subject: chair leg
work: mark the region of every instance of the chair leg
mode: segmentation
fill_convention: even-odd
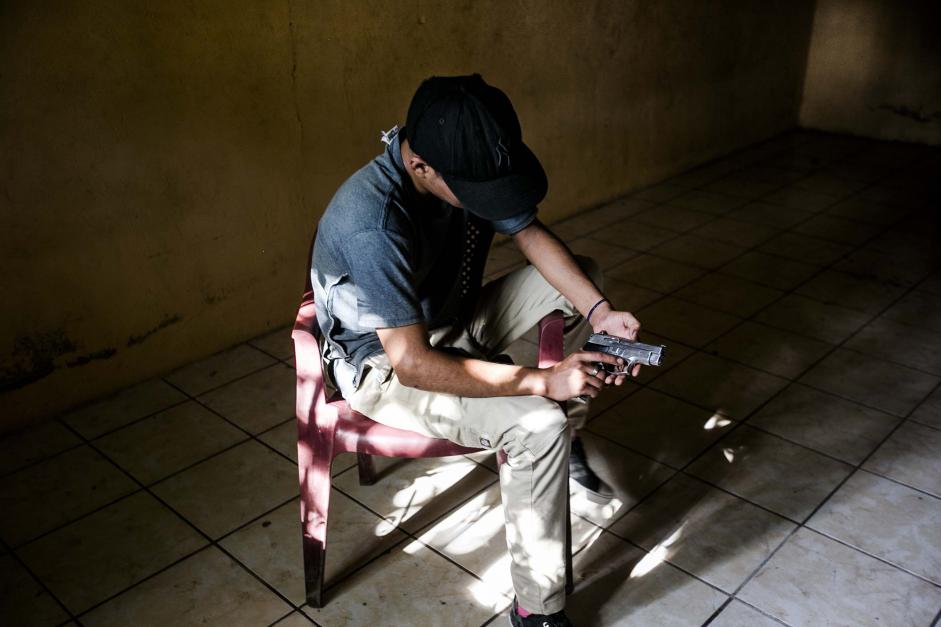
[[[315,432],[311,453],[299,465],[301,472],[301,512],[302,544],[306,600],[310,606],[317,608],[323,607],[328,515],[331,490],[331,479],[330,472],[333,455],[332,431],[329,435]]]
[[[359,477],[359,482],[361,486],[369,486],[375,484],[377,480],[377,475],[374,461],[371,455],[363,453],[357,453],[357,461]]]
[[[567,595],[571,595],[574,590],[574,576],[573,567],[572,544],[572,535],[571,516],[570,499],[566,499],[566,510],[565,514],[566,518],[565,556],[565,574],[566,580],[565,591]]]

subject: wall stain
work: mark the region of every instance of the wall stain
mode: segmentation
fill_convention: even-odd
[[[44,378],[53,372],[56,367],[55,360],[65,354],[74,352],[76,347],[73,341],[60,330],[51,332],[29,335],[22,335],[15,338],[12,353],[0,372],[0,392],[5,392],[21,388]]]
[[[182,317],[178,314],[169,316],[163,320],[155,327],[139,335],[133,335],[128,338],[127,343],[127,347],[135,346],[143,342],[151,336],[168,327],[181,321]]]
[[[899,116],[910,119],[922,124],[930,123],[934,121],[941,120],[941,111],[926,114],[921,112],[921,110],[916,110],[903,105],[896,105],[884,104],[877,107],[877,109],[887,111]]]
[[[114,348],[106,348],[84,355],[80,356],[66,363],[67,367],[71,368],[86,365],[92,361],[106,359],[111,357],[118,351]]]

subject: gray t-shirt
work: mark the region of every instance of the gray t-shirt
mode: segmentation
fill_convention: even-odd
[[[358,385],[364,359],[383,350],[375,329],[425,322],[429,330],[452,324],[463,324],[473,313],[494,231],[512,235],[535,220],[536,208],[502,221],[486,221],[462,209],[455,208],[429,194],[418,194],[405,170],[400,154],[400,131],[387,133],[387,149],[348,179],[335,194],[320,221],[312,257],[311,276],[319,325],[325,339],[325,358],[342,359],[355,369],[354,386]]]

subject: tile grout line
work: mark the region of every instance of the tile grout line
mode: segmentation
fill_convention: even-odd
[[[12,546],[0,538],[0,545],[6,550],[6,554],[26,572],[42,589],[62,610],[68,617],[68,618],[58,624],[66,625],[71,621],[75,621],[81,625],[77,617],[46,584],[42,581],[16,552]],[[5,556],[0,556],[1,560]]]

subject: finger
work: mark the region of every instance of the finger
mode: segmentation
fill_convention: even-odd
[[[592,388],[598,390],[600,390],[604,385],[603,381],[596,377],[587,377],[584,382],[584,385]]]
[[[637,377],[639,374],[641,368],[641,364],[635,364],[631,372],[631,373],[633,377]]]
[[[623,385],[624,381],[625,381],[626,377],[622,375],[615,377],[615,381],[614,384],[618,386]]]
[[[605,377],[604,382],[606,386],[611,385],[615,382],[616,378],[614,375],[609,375]]]

